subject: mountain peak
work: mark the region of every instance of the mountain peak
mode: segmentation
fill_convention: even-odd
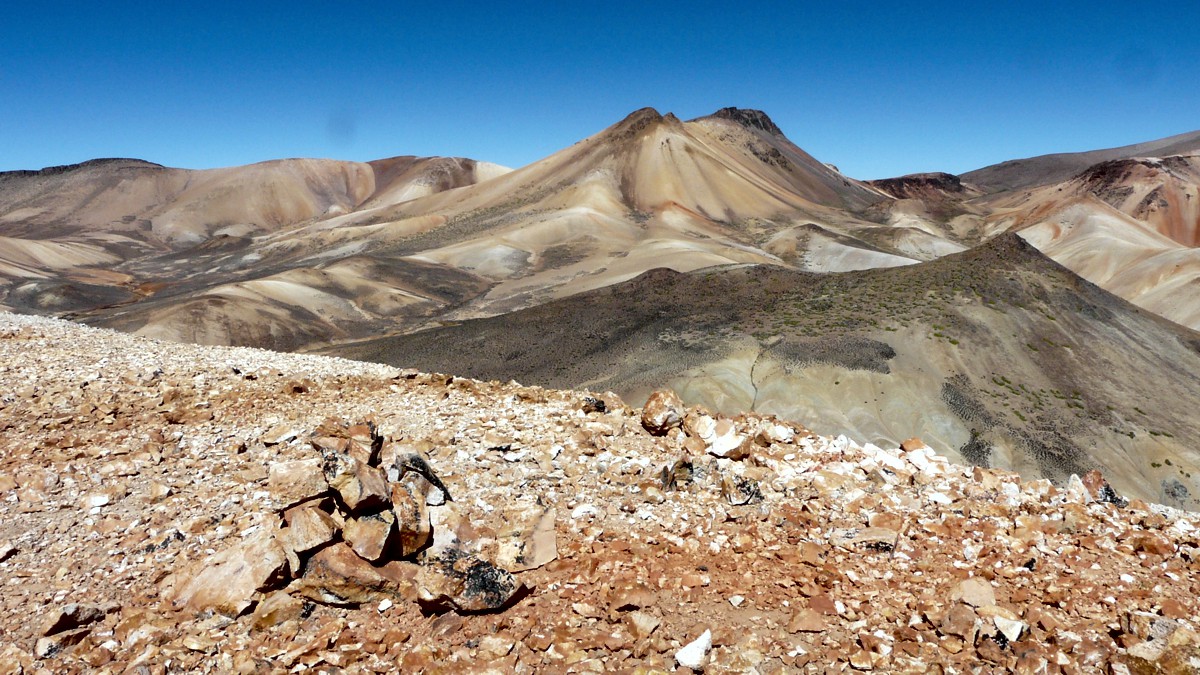
[[[656,124],[680,124],[679,120],[673,113],[661,114],[653,107],[644,107],[631,113],[611,128],[618,138],[632,138],[644,130]]]
[[[727,107],[719,110],[708,117],[712,117],[729,120],[749,129],[757,129],[773,134],[782,135],[782,131],[770,118],[764,111],[752,109],[742,109],[734,107]]]

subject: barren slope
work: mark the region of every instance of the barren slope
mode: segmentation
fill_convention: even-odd
[[[325,234],[312,236],[306,246],[270,246],[271,234],[308,222],[328,222],[353,211],[365,218],[381,218],[398,203],[504,174],[504,167],[457,158],[396,157],[367,164],[321,160],[287,160],[205,171],[170,169],[135,160],[99,160],[78,165],[0,175],[0,279],[9,278],[8,287],[0,289],[0,307],[37,312],[65,312],[160,337],[217,344],[251,344],[287,348],[334,339],[356,330],[369,332],[408,316],[427,316],[489,286],[471,275],[443,269],[431,271],[424,262],[358,257],[370,241],[358,241],[338,249]],[[312,256],[327,265],[307,265]]]
[[[847,178],[798,149],[762,112],[729,108],[686,123],[647,109],[539,162],[514,172],[471,160],[395,158],[360,166],[369,181],[355,189],[351,206],[333,206],[285,226],[204,231],[211,238],[164,252],[123,256],[85,242],[53,242],[57,248],[21,251],[6,268],[29,276],[30,261],[65,265],[85,254],[107,255],[112,279],[80,280],[78,265],[12,284],[5,303],[10,308],[71,313],[76,318],[145,335],[215,344],[235,343],[293,349],[384,332],[403,333],[437,322],[499,314],[626,280],[662,264],[683,271],[730,263],[772,263],[819,271],[841,271],[912,263],[961,248],[934,231],[884,226],[860,219],[854,213],[889,199],[882,192]],[[394,282],[394,278],[437,278],[438,293]],[[223,223],[191,199],[170,207],[173,218],[190,209]],[[210,172],[197,172],[191,192],[209,195]],[[258,203],[237,192],[222,208],[233,209]],[[150,229],[166,227],[166,216],[155,216]],[[353,272],[392,269],[381,278]],[[264,191],[250,180],[247,190]]]
[[[496,314],[632,278],[648,269],[664,264],[681,271],[727,263],[779,261],[763,249],[770,237],[813,220],[835,229],[862,223],[849,214],[887,197],[836,172],[797,148],[762,112],[731,109],[688,122],[644,108],[605,130],[527,167],[471,187],[408,202],[394,210],[407,217],[387,226],[390,240],[379,249],[475,273],[496,282],[489,294],[448,319]],[[873,255],[874,247],[858,241],[862,254]]]
[[[1027,188],[1065,181],[1095,164],[1107,161],[1137,157],[1192,154],[1200,150],[1200,130],[1161,139],[1115,148],[1085,152],[1052,154],[1023,159],[1011,160],[965,173],[961,176],[964,180],[989,192],[1000,192]]]
[[[688,400],[725,411],[752,409],[807,421],[820,433],[843,433],[884,445],[916,434],[949,457],[1059,480],[1099,465],[1128,493],[1173,503],[1194,504],[1200,456],[1195,450],[1200,428],[1193,411],[1200,405],[1200,336],[1136,309],[1050,261],[1010,233],[977,248],[925,264],[844,274],[810,275],[770,266],[744,266],[680,274],[660,269],[625,284],[495,318],[337,348],[337,354],[398,365],[555,386],[610,388],[638,403],[659,383],[667,382]]]
[[[1200,592],[1200,523],[1195,515],[1122,499],[1097,475],[1072,479],[1065,490],[1000,471],[954,466],[913,440],[902,449],[812,435],[799,424],[749,414],[725,419],[662,401],[646,411],[631,410],[613,396],[481,382],[320,358],[157,342],[43,319],[0,314],[0,656],[2,672],[507,672],[892,672],[1157,672],[1200,656],[1196,617]],[[411,537],[423,525],[424,549],[372,565],[355,524],[391,522]],[[386,468],[367,463],[364,438],[380,457],[397,457],[377,478],[394,489],[384,511],[348,514],[350,490]],[[442,488],[411,494],[435,476]],[[349,465],[362,479],[336,472]]]

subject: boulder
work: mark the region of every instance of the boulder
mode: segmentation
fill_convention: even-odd
[[[652,393],[643,407],[641,420],[643,427],[653,435],[665,435],[669,430],[680,426],[686,410],[683,403],[676,393],[668,389],[663,389]]]
[[[322,495],[330,489],[322,468],[322,461],[318,458],[275,463],[270,466],[268,474],[268,488],[277,503],[281,504],[284,508]]]
[[[229,616],[237,616],[253,603],[256,593],[278,585],[286,578],[287,564],[287,552],[274,531],[264,529],[240,544],[214,554],[196,566],[190,574],[185,574],[183,583],[167,594],[167,599],[175,609],[206,610],[210,609]]]
[[[290,510],[284,515],[288,526],[282,531],[281,536],[286,546],[296,554],[304,553],[333,540],[338,534],[338,525],[331,515],[317,507],[307,505]]]
[[[325,604],[344,606],[356,606],[385,599],[413,601],[417,599],[415,580],[418,568],[413,562],[393,561],[380,566],[373,566],[358,555],[345,543],[338,543],[319,551],[308,560],[302,577],[288,586],[288,592]]]
[[[480,612],[503,609],[521,588],[521,583],[507,571],[458,549],[450,548],[424,560],[417,573],[419,599],[429,607],[449,607],[459,611]]]
[[[322,468],[329,485],[336,491],[347,508],[352,513],[374,509],[388,505],[390,500],[390,493],[386,475],[383,470],[362,462],[350,455],[332,450],[322,450]]]
[[[380,561],[388,550],[396,529],[396,517],[392,510],[386,509],[376,512],[347,518],[342,530],[343,538],[358,555],[369,561],[375,562]]]
[[[415,554],[427,545],[432,540],[432,530],[429,513],[426,503],[427,491],[422,488],[430,485],[421,476],[409,474],[401,483],[393,483],[390,488],[392,509],[395,516],[398,535],[396,542],[397,556],[403,558]]]
[[[80,603],[70,603],[52,612],[47,619],[42,628],[41,635],[48,636],[82,627],[101,620],[109,613],[116,610],[120,607],[114,603],[106,605],[99,605]]]

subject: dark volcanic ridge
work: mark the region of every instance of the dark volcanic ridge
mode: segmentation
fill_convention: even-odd
[[[406,335],[340,346],[331,353],[406,367],[547,386],[610,389],[636,402],[658,383],[669,382],[703,405],[752,408],[797,419],[826,434],[857,432],[874,442],[917,433],[940,449],[980,465],[1001,465],[1056,480],[1099,466],[1123,482],[1121,488],[1168,503],[1194,504],[1182,474],[1160,464],[1163,457],[1194,463],[1189,441],[1200,437],[1192,412],[1200,403],[1200,335],[1141,310],[1085,281],[1010,233],[969,251],[920,265],[840,274],[808,274],[770,266],[743,266],[684,273],[656,269],[628,282],[514,313]],[[888,420],[917,420],[946,416],[940,436]],[[875,422],[855,424],[812,416],[841,405],[847,417],[879,417]],[[749,350],[749,372],[734,363]],[[774,389],[785,389],[791,394],[772,397]]]

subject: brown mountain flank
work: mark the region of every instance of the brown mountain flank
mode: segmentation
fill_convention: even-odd
[[[1008,468],[1026,476],[1056,479],[1100,466],[1124,492],[1164,502],[1193,506],[1192,474],[1200,468],[1200,457],[1189,442],[1200,434],[1190,414],[1200,403],[1200,335],[1143,312],[1092,285],[1042,255],[1017,236],[1010,233],[969,251],[918,265],[840,274],[805,274],[773,266],[741,266],[688,273],[657,269],[631,281],[525,310],[406,335],[338,346],[329,352],[365,360],[549,386],[609,389],[638,402],[660,383],[667,383],[687,399],[724,412],[749,409],[809,421],[821,434],[844,434],[885,446],[916,434],[954,460]]]
[[[964,179],[988,192],[1000,192],[1025,189],[1068,180],[1093,165],[1105,161],[1137,157],[1193,154],[1200,150],[1200,131],[1194,131],[1166,138],[1115,148],[1085,152],[1052,154],[1023,159],[1010,160],[962,174]]]

